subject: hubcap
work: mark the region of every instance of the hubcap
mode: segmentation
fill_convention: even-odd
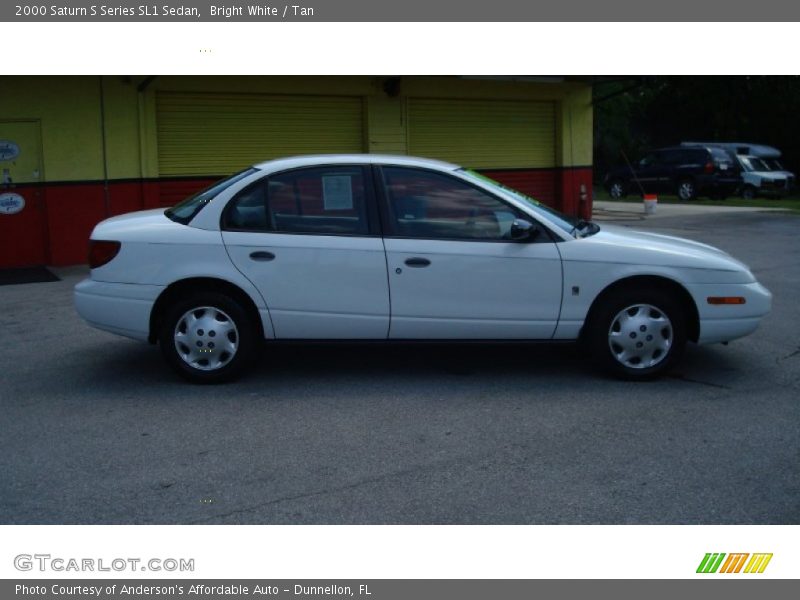
[[[174,341],[177,352],[184,362],[194,368],[205,371],[210,371],[218,369],[229,363],[235,355],[238,348],[239,340],[238,331],[232,319],[223,311],[214,307],[203,306],[189,310],[178,320],[174,333]]]
[[[686,182],[681,184],[679,190],[679,194],[682,199],[686,200],[691,198],[693,194],[693,184]]]
[[[656,307],[648,304],[636,304],[622,310],[613,318],[608,334],[609,347],[614,358],[624,366],[635,369],[643,369],[655,366],[665,359],[673,342],[673,331],[671,323],[666,314]]]
[[[619,183],[615,183],[611,185],[610,194],[613,199],[614,198],[618,198],[622,197],[622,191],[623,193],[622,185]]]

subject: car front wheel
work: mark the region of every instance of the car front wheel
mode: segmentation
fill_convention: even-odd
[[[694,182],[690,180],[685,180],[678,183],[677,193],[678,197],[682,200],[687,201],[695,199],[697,195],[697,191]]]
[[[592,354],[598,363],[613,374],[629,379],[648,379],[661,374],[673,366],[681,354],[686,343],[685,322],[679,305],[667,291],[661,293],[657,290],[641,289],[615,291],[601,303],[591,318],[588,333]]]
[[[227,295],[215,292],[197,292],[172,304],[168,309],[162,323],[159,338],[161,349],[167,361],[180,375],[195,383],[218,383],[234,379],[252,364],[255,354],[256,338],[254,325],[244,309],[234,300]]]
[[[624,198],[627,194],[626,185],[620,180],[615,180],[610,183],[608,190],[610,197],[615,200]]]

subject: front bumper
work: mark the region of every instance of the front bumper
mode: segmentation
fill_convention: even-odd
[[[164,286],[102,282],[87,278],[76,285],[74,291],[74,301],[78,314],[92,326],[99,329],[143,341],[148,339],[152,307],[160,294],[164,290]]]
[[[686,286],[695,301],[698,310],[700,325],[698,344],[726,342],[745,336],[755,331],[763,318],[771,311],[772,295],[764,286],[757,282],[745,284],[690,284]],[[745,297],[745,304],[737,305],[710,305],[707,299],[712,296]]]

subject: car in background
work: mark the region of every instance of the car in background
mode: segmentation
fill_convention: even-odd
[[[90,276],[75,287],[76,311],[93,327],[160,345],[165,360],[181,375],[197,383],[212,383],[233,379],[253,363],[263,345],[298,340],[584,342],[598,363],[614,374],[634,380],[662,374],[676,363],[687,341],[703,344],[729,341],[751,333],[771,308],[771,296],[745,265],[717,248],[690,240],[598,224],[563,215],[487,177],[452,164],[413,157],[381,155],[327,155],[280,159],[252,166],[171,208],[137,212],[108,219],[97,225],[90,237]]]
[[[623,198],[630,193],[653,194],[674,194],[683,200],[691,200],[701,196],[706,196],[716,199],[723,199],[737,191],[741,184],[740,167],[725,150],[715,147],[698,146],[694,147],[676,146],[658,149],[649,152],[638,162],[615,168],[606,175],[603,183],[610,196],[615,199]]]
[[[776,197],[787,195],[791,189],[791,180],[785,173],[771,170],[765,161],[755,156],[738,154],[737,158],[743,169],[741,174],[744,184],[741,191],[741,196],[746,199],[752,199],[759,196]]]
[[[731,158],[737,161],[742,167],[741,174],[743,182],[741,189],[741,196],[748,199],[760,196],[777,197],[785,195],[793,190],[795,183],[795,174],[785,169],[781,161],[781,152],[776,148],[761,144],[724,142],[684,142],[680,145],[685,147],[704,146],[721,148],[727,152]]]

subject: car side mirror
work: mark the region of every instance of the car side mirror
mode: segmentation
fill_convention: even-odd
[[[528,241],[534,239],[538,234],[538,229],[531,222],[524,219],[516,219],[511,223],[510,234],[511,239],[515,241]]]

